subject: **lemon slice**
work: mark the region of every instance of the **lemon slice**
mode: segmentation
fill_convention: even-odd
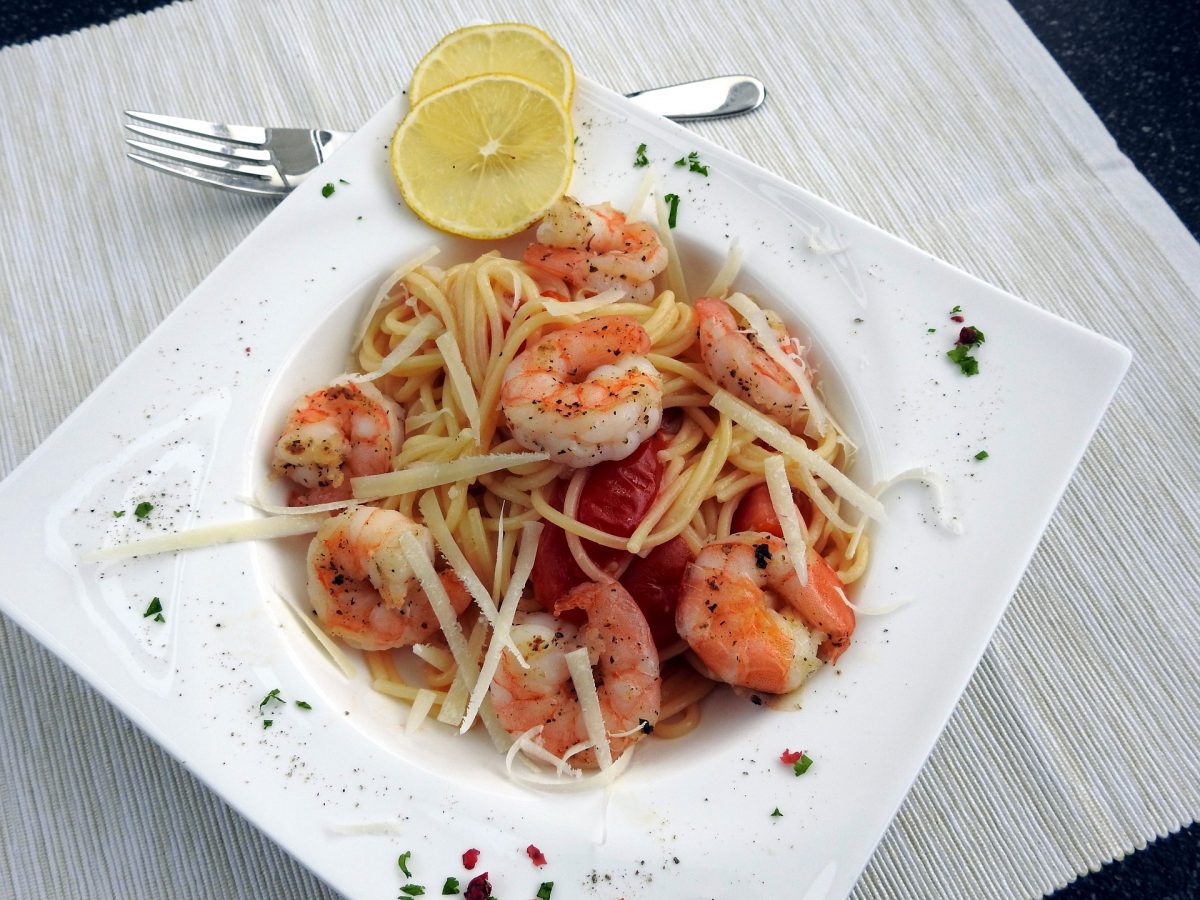
[[[486,74],[512,74],[541,86],[555,96],[564,107],[569,107],[574,87],[573,65],[568,55],[549,35],[532,26],[515,23],[470,26],[453,32],[436,45],[418,64],[412,76],[409,93],[410,102],[415,105],[433,93],[468,78]]]
[[[572,172],[574,143],[571,119],[557,97],[540,86],[512,75],[491,75],[468,79],[435,93],[413,107],[394,133],[390,148],[392,171],[406,202],[421,219],[441,230],[472,238],[495,239],[517,233],[541,217],[566,190]]]

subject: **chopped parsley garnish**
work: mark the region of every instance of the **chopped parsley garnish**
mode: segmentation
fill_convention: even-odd
[[[144,618],[150,617],[162,613],[162,605],[159,597],[154,596],[143,614]]]
[[[350,184],[347,180],[339,178],[337,182],[344,185],[348,185]]]
[[[461,892],[458,879],[454,877],[447,877],[441,891],[441,895],[456,895]]]
[[[113,512],[113,518],[121,518],[126,514],[126,510],[117,510]]]
[[[962,309],[960,305],[955,305],[950,312],[951,315],[958,314],[962,313]]]
[[[675,228],[677,223],[677,216],[680,199],[679,195],[673,193],[669,193],[664,195],[663,199],[669,206],[668,224],[671,229]]]
[[[306,701],[300,700],[295,701],[295,705],[300,708],[306,710],[311,710],[312,706]]]
[[[934,333],[936,332],[936,328],[927,328],[927,333]]]
[[[797,777],[806,773],[813,763],[813,759],[806,754],[802,752],[800,758],[793,763],[794,773]]]
[[[676,161],[674,165],[680,167],[686,166],[690,172],[694,172],[703,175],[707,177],[709,173],[708,166],[700,163],[698,156],[698,152],[693,151]]]
[[[977,359],[971,355],[970,351],[985,342],[985,335],[981,330],[973,326],[966,326],[961,329],[955,345],[947,354],[948,358],[959,367],[963,374],[970,376],[978,374],[979,368]]]
[[[326,184],[321,188],[321,193],[323,197],[327,198],[334,194],[335,190],[335,186],[331,182]]]
[[[412,878],[412,874],[408,868],[407,864],[412,855],[412,851],[406,851],[399,856],[397,863],[400,869],[406,877]]]
[[[647,148],[647,144],[643,143],[637,147],[634,163],[633,162],[634,167],[644,167],[649,165],[649,161],[646,154]]]
[[[136,506],[134,512],[136,518],[140,520],[145,520],[154,508],[153,504],[147,501],[143,501]]]
[[[952,362],[959,366],[962,373],[967,376],[973,376],[978,374],[979,369],[977,359],[969,354],[970,349],[968,345],[957,345],[946,354]]]
[[[553,882],[542,882],[536,895],[537,900],[550,900],[554,884]]]
[[[400,889],[403,894],[410,896],[420,896],[425,894],[425,890],[424,886],[416,884],[407,884]]]
[[[273,719],[263,719],[262,726],[264,730],[272,726],[273,724]]]
[[[165,619],[162,613],[155,614],[154,621],[157,623],[164,623]]]
[[[777,806],[770,815],[773,817],[782,817],[782,813]]]
[[[989,457],[989,453],[985,450],[982,450],[975,455],[974,458],[979,461],[985,460]]]
[[[269,703],[273,701],[280,703],[286,702],[280,697],[280,688],[275,688],[268,692],[259,705],[260,710]]]

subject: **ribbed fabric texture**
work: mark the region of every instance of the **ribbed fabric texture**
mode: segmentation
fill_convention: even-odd
[[[957,711],[855,890],[855,896],[1035,897],[1196,818],[1200,811],[1200,636],[1197,515],[1200,388],[1191,359],[1200,281],[1200,249],[1135,170],[1012,10],[997,0],[968,4],[939,0],[743,4],[626,2],[575,6],[566,18],[550,0],[416,4],[363,0],[257,2],[198,0],[0,53],[0,94],[5,100],[4,213],[0,218],[0,474],[7,473],[272,209],[273,203],[201,189],[136,167],[122,156],[122,109],[131,108],[242,122],[352,128],[405,85],[412,65],[443,33],[478,18],[530,21],[551,30],[570,51],[579,71],[621,92],[728,71],[757,74],[772,92],[765,108],[750,117],[692,126],[701,134],[988,281],[1132,347],[1135,361]],[[151,743],[76,677],[7,621],[0,624],[0,896],[321,897],[328,890]]]

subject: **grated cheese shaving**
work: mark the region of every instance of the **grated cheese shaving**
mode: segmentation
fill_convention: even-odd
[[[260,511],[273,515],[288,516],[322,513],[347,509],[358,505],[357,501],[350,499],[306,506],[288,506],[269,503],[259,497],[252,498],[244,496],[235,496],[237,500]]]
[[[353,495],[360,501],[372,500],[403,494],[460,481],[472,481],[480,475],[548,460],[549,455],[541,452],[513,452],[459,458],[448,462],[415,464],[402,471],[356,477],[351,480]]]
[[[743,256],[739,241],[734,237],[729,246],[725,260],[705,293],[705,296],[714,297],[724,297],[728,291],[740,270]]]
[[[469,689],[478,677],[477,659],[468,652],[468,645],[444,586],[438,577],[431,560],[417,539],[408,531],[400,537],[401,550],[420,583],[430,603],[457,667],[455,683],[461,682]],[[444,712],[447,704],[443,704]]]
[[[647,200],[655,185],[657,174],[651,165],[645,173],[627,208],[627,221],[632,222],[640,220]]]
[[[437,338],[436,345],[442,354],[447,375],[460,404],[468,419],[469,424],[477,443],[480,432],[480,412],[478,400],[471,378],[464,364],[458,344],[451,333],[446,331]]]
[[[465,586],[482,613],[489,622],[495,622],[499,615],[496,604],[453,537],[435,496],[428,492],[423,494],[418,503],[424,522],[451,568]],[[524,669],[529,666],[515,645],[509,639],[505,644]]]
[[[546,312],[554,317],[560,317],[585,314],[604,307],[618,301],[627,296],[627,292],[619,289],[613,288],[600,293],[592,297],[573,301],[562,301],[551,298],[541,298],[542,305]]]
[[[82,556],[82,562],[102,562],[146,555],[199,548],[248,540],[269,539],[315,533],[327,517],[321,514],[307,516],[287,515],[204,525],[181,532],[166,534],[99,549]]]
[[[299,621],[347,679],[354,679],[357,673],[355,668],[348,657],[329,635],[324,632],[320,627],[280,593],[276,590],[276,596],[279,600]]]
[[[668,253],[668,263],[667,272],[670,285],[677,298],[690,300],[692,295],[688,292],[682,266],[669,222],[669,215],[666,204],[661,192],[655,192],[655,201],[657,222],[660,239]]]
[[[331,826],[329,830],[335,834],[347,836],[378,835],[385,836],[405,834],[405,827],[403,822],[397,821],[384,821],[348,824]]]
[[[408,715],[405,721],[405,734],[411,734],[418,730],[426,719],[437,697],[437,692],[425,688],[417,689],[416,696],[412,702]]]
[[[426,250],[414,257],[400,264],[384,281],[381,285],[361,322],[352,344],[356,348],[360,346],[365,335],[375,314],[397,283],[413,271],[431,260],[441,252],[437,246],[431,246]]]
[[[519,551],[507,592],[501,603],[498,616],[494,622],[492,637],[460,728],[460,734],[465,733],[472,725],[499,666],[501,654],[505,644],[511,642],[511,630],[516,611],[534,564],[540,535],[543,525],[539,522],[530,522],[523,526]]]
[[[469,684],[465,678],[456,677],[450,687],[447,697],[438,716],[440,722],[457,727],[463,717],[473,682]],[[481,617],[476,620],[467,644],[467,654],[477,669],[477,665],[487,631],[487,622]],[[458,672],[456,663],[456,676]]]
[[[596,750],[597,762],[602,771],[611,767],[613,763],[611,752],[588,651],[587,647],[581,647],[566,654],[565,658],[580,705],[582,718],[590,741]]]
[[[594,773],[585,775],[566,765],[565,760],[551,754],[531,739],[543,729],[540,725],[518,737],[506,755],[506,772],[511,780],[524,785],[550,791],[572,792],[592,789],[609,785],[627,769],[633,757],[633,748],[628,749],[608,768]],[[514,760],[520,754],[524,758],[534,758],[555,766],[553,775],[542,772],[520,773],[513,769]]]
[[[712,406],[746,428],[756,436],[813,473],[820,475],[835,492],[853,506],[871,518],[881,522],[887,520],[886,512],[880,502],[869,493],[857,485],[846,475],[813,451],[781,425],[763,415],[724,390],[718,390],[712,401]]]
[[[787,478],[786,465],[782,456],[771,456],[764,462],[764,472],[772,505],[778,518],[786,545],[801,586],[808,585],[808,574],[807,559],[809,543],[806,528],[794,502],[790,483]]]
[[[367,383],[386,375],[397,366],[415,353],[423,343],[443,329],[441,321],[434,316],[430,315],[422,318],[402,341],[385,356],[381,360],[377,368],[373,372],[346,376],[348,380],[358,384]]]
[[[747,296],[741,293],[734,293],[724,301],[744,318],[766,354],[791,376],[799,388],[810,414],[809,422],[818,436],[826,434],[830,424],[829,416],[806,374],[794,358],[784,351],[763,310]]]
[[[414,644],[412,648],[413,654],[441,672],[448,672],[454,665],[453,656],[442,648],[427,644]]]

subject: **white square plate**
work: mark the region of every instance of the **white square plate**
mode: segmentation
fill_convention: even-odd
[[[643,174],[631,162],[644,142],[667,190],[681,195],[677,236],[694,289],[707,284],[734,236],[746,253],[740,287],[756,294],[811,338],[828,399],[859,447],[856,477],[867,486],[911,467],[928,467],[946,476],[963,535],[940,529],[927,490],[909,483],[884,494],[890,519],[874,531],[872,568],[855,592],[858,604],[879,608],[912,601],[887,617],[862,617],[850,652],[811,679],[799,712],[757,708],[724,692],[708,701],[701,730],[679,741],[644,741],[629,772],[608,792],[560,796],[529,792],[510,783],[485,737],[454,738],[429,728],[404,739],[399,709],[360,682],[348,683],[312,644],[276,595],[300,596],[303,540],[229,545],[120,563],[80,564],[85,551],[145,534],[258,515],[239,503],[266,479],[268,452],[289,403],[343,371],[353,327],[376,283],[398,262],[433,243],[444,248],[438,263],[472,258],[487,247],[431,232],[398,201],[384,151],[404,102],[390,102],[317,175],[281,204],[0,488],[0,507],[7,520],[41,518],[41,526],[11,530],[0,550],[6,582],[0,607],[99,689],[153,738],[334,888],[354,897],[394,896],[403,881],[395,857],[409,849],[414,878],[436,896],[446,875],[467,881],[460,853],[477,846],[498,897],[532,896],[542,881],[555,881],[555,897],[839,896],[849,891],[923,762],[967,682],[1130,358],[1127,350],[964,274],[592,83],[581,81],[575,107],[580,146],[572,192],[586,202],[629,203]],[[955,305],[986,334],[977,377],[966,378],[946,358],[960,326],[949,319]],[[258,702],[273,688],[314,708],[276,707],[265,730]],[[777,759],[783,749],[806,749],[816,764],[800,779]],[[400,834],[340,834],[341,827],[393,822]],[[671,163],[693,150],[711,170],[707,178]],[[146,521],[112,515],[145,499],[156,507]],[[162,597],[164,624],[142,616],[153,596]],[[532,842],[550,863],[535,870],[523,851]]]

